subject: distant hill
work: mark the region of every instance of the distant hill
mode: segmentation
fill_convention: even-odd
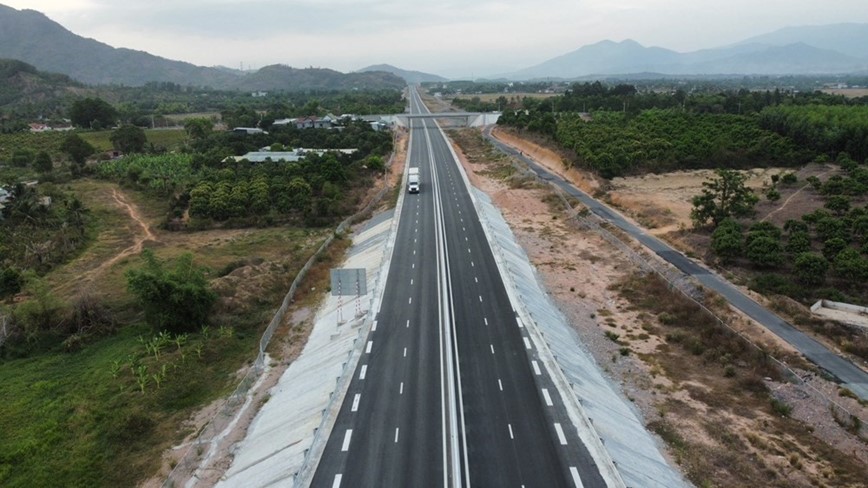
[[[617,42],[607,40],[585,46],[571,52],[506,76],[515,79],[552,78],[573,78],[594,74],[622,74],[647,71],[655,71],[660,65],[676,64],[680,53],[662,48],[647,48],[632,40]]]
[[[809,26],[799,26],[787,27],[770,33],[749,38],[738,44],[762,44],[774,46],[783,46],[801,43],[821,49],[833,51],[856,58],[868,59],[868,24],[852,23]]]
[[[836,74],[865,72],[868,66],[868,24],[839,24],[826,26],[791,27],[725,47],[682,53],[657,47],[646,47],[630,39],[621,42],[605,41],[586,46],[523,70],[500,76],[506,78],[520,80],[549,78],[576,79],[593,75],[621,75],[637,73],[654,73],[666,75],[707,75],[732,74],[777,75]]]
[[[331,90],[403,88],[406,83],[396,75],[384,72],[375,72],[343,74],[333,70],[312,68],[296,69],[280,65],[267,66],[253,73],[224,67],[202,67],[184,62],[171,60],[139,51],[112,47],[103,43],[74,34],[41,13],[31,10],[17,10],[0,4],[0,58],[17,59],[29,64],[40,70],[66,74],[72,78],[87,84],[141,86],[151,81],[170,82],[185,85],[223,89],[305,91],[315,89]]]
[[[126,49],[117,49],[95,40],[82,37],[74,34],[41,13],[31,10],[17,10],[0,4],[0,58],[18,59],[26,62],[41,70],[62,73],[87,84],[119,84],[138,86],[150,81],[167,81],[185,85],[221,87],[231,84],[238,76],[217,69],[199,67],[189,63],[169,60],[143,52]]]
[[[283,65],[271,65],[262,68],[256,72],[239,79],[235,86],[245,90],[285,90],[289,91],[375,89],[393,88],[399,90],[406,85],[405,81],[396,75],[382,71],[376,71],[344,74],[331,69],[313,68],[298,69]]]
[[[404,70],[388,64],[380,64],[366,67],[357,71],[362,72],[381,71],[391,73],[405,80],[407,84],[417,84],[425,82],[441,82],[448,81],[446,78],[436,75],[418,71]]]
[[[65,75],[41,72],[31,65],[15,60],[0,59],[0,108],[10,108],[22,105],[34,105],[51,104],[66,96],[73,96],[84,92],[85,88],[79,83]]]

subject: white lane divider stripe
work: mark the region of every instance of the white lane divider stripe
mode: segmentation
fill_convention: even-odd
[[[503,387],[501,379],[498,379],[498,383],[500,391],[503,391]]]
[[[511,424],[508,424],[509,433],[510,437],[510,439],[514,439],[513,429],[512,428]]]
[[[399,435],[399,428],[396,428],[395,433],[394,443],[398,443]]]
[[[364,380],[366,376],[367,369],[367,365],[362,365],[359,378],[360,380]]]
[[[408,319],[406,323],[406,328],[409,328],[410,326],[410,320]]]
[[[523,338],[526,349],[530,350],[531,348],[531,344],[528,338],[526,337]]]
[[[344,452],[348,451],[351,439],[352,433],[352,429],[348,429],[345,433],[345,435],[342,446],[341,451]]]
[[[495,354],[495,353],[493,345],[490,345],[491,353],[494,354]]]
[[[404,353],[403,356],[406,357],[407,357],[407,349],[405,346],[403,353]]]
[[[366,354],[368,354],[371,352],[372,346],[372,341],[368,341],[367,345],[366,346]]]
[[[533,360],[532,363],[535,375],[541,375],[541,371],[537,361]]]
[[[403,382],[400,383],[399,394],[401,395],[403,394],[404,384]]]
[[[408,304],[412,304],[412,297],[409,297]]]
[[[570,468],[570,472],[572,476],[572,478],[575,484],[576,488],[583,488],[583,485],[578,471],[576,467],[571,466]]]
[[[554,425],[559,441],[561,445],[567,445],[567,441],[563,430],[560,423],[554,423]]]
[[[376,331],[378,322],[376,321],[377,320],[373,321],[371,330],[374,331]]]
[[[332,488],[340,488],[341,483],[342,479],[342,474],[336,474],[333,483]]]
[[[487,327],[489,324],[487,318],[484,318],[484,322]]]
[[[553,406],[553,403],[550,395],[547,389],[546,388],[542,388],[542,392],[547,406]]]
[[[355,394],[352,406],[351,411],[354,412],[358,411],[358,409],[360,401],[360,394]]]

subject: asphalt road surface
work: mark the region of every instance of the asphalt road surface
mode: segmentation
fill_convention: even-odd
[[[380,309],[311,484],[315,487],[434,487],[438,486],[521,487],[604,487],[605,482],[567,415],[560,396],[544,368],[527,333],[514,312],[468,192],[447,142],[432,119],[411,120],[410,166],[420,167],[421,192],[404,196],[395,246]],[[427,112],[415,91],[411,89],[411,113]]]

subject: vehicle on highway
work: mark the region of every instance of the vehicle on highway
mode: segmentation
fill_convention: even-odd
[[[408,186],[408,191],[411,193],[418,193],[420,190],[420,184],[419,167],[409,167]]]

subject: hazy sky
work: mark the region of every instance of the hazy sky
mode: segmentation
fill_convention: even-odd
[[[598,41],[633,39],[647,46],[659,46],[682,52],[728,44],[788,26],[868,21],[868,0],[515,0],[75,0],[0,0],[4,5],[41,11],[73,32],[118,47],[125,47],[196,64],[252,68],[279,63],[297,67],[318,66],[346,72],[381,63],[454,77],[482,76],[524,68]]]

